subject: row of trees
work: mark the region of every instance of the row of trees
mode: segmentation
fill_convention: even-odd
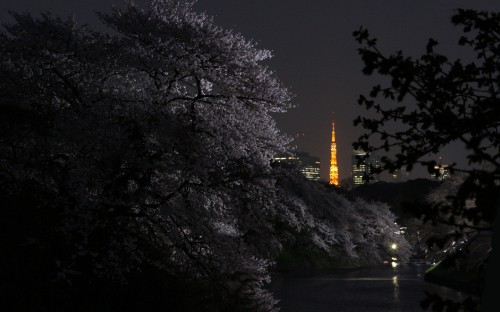
[[[146,11],[128,3],[125,9],[98,15],[109,29],[105,34],[46,13],[37,18],[27,14],[11,13],[16,22],[5,26],[0,35],[0,222],[2,248],[1,281],[2,305],[16,305],[16,310],[77,311],[151,310],[160,305],[179,310],[236,311],[274,311],[277,302],[266,288],[270,267],[283,248],[292,244],[299,232],[311,244],[333,256],[358,263],[377,262],[384,259],[389,243],[396,241],[405,246],[387,209],[376,205],[349,201],[319,185],[307,183],[291,170],[271,166],[272,155],[285,150],[288,139],[279,133],[270,113],[285,112],[290,105],[291,95],[262,62],[271,55],[237,33],[217,27],[209,16],[192,11],[193,1],[173,0],[154,0]]]

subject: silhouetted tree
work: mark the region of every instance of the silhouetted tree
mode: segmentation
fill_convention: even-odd
[[[400,51],[388,56],[378,50],[376,40],[370,37],[366,29],[361,29],[353,34],[362,47],[358,50],[364,62],[364,73],[370,75],[376,73],[389,78],[389,85],[375,85],[368,96],[361,95],[358,102],[376,117],[358,117],[354,123],[363,127],[366,131],[353,146],[367,150],[393,151],[393,155],[382,158],[383,170],[391,171],[405,167],[410,171],[415,164],[425,165],[430,173],[437,173],[436,162],[426,157],[453,143],[462,143],[465,148],[469,166],[461,168],[453,165],[452,172],[462,172],[466,174],[446,200],[440,200],[420,211],[426,219],[442,222],[454,226],[455,230],[442,240],[433,241],[443,247],[447,239],[468,239],[478,232],[491,233],[499,205],[500,175],[500,15],[496,13],[478,12],[471,10],[460,10],[452,19],[453,24],[463,27],[464,35],[458,40],[459,45],[473,50],[476,56],[475,61],[468,63],[458,60],[453,61],[435,51],[438,42],[430,38],[425,53],[419,58],[407,57]]]

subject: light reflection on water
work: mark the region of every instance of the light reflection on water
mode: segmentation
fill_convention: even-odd
[[[420,307],[420,303],[425,297],[425,291],[436,292],[444,297],[458,301],[461,297],[460,293],[453,290],[428,283],[422,279],[427,266],[400,265],[394,268],[389,265],[381,267],[353,270],[344,270],[329,274],[313,275],[290,275],[274,276],[270,287],[280,302],[281,312],[293,311],[314,312],[333,311],[366,311],[375,312],[402,311],[406,312],[417,311],[423,311]]]
[[[393,299],[395,304],[398,305],[399,305],[399,288],[398,277],[396,274],[394,277],[393,275],[392,281],[394,290],[393,293]]]

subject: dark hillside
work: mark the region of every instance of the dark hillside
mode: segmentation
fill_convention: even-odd
[[[400,183],[380,182],[363,185],[353,189],[349,194],[354,197],[360,197],[369,201],[378,201],[388,204],[395,215],[400,219],[404,220],[413,217],[412,213],[408,208],[409,204],[413,205],[423,201],[428,194],[434,189],[440,185],[440,182],[426,179],[416,179]]]

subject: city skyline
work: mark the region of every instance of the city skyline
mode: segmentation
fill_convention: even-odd
[[[500,10],[500,2],[491,0],[465,1],[411,1],[387,0],[382,3],[370,1],[355,0],[344,3],[322,0],[312,3],[296,0],[254,1],[232,0],[200,0],[194,7],[214,17],[215,23],[225,28],[229,28],[258,43],[258,47],[271,50],[274,57],[267,63],[269,67],[295,96],[292,102],[296,107],[284,114],[274,114],[281,131],[296,139],[290,144],[322,159],[322,179],[327,182],[329,169],[331,112],[336,111],[337,154],[340,180],[350,177],[352,144],[362,133],[361,129],[353,127],[352,120],[365,110],[356,104],[359,95],[369,93],[370,87],[379,82],[380,77],[367,77],[362,74],[362,62],[357,53],[358,46],[351,33],[363,25],[377,38],[381,49],[387,54],[401,48],[406,55],[417,56],[424,52],[428,38],[432,37],[439,42],[438,52],[470,60],[471,55],[463,53],[455,48],[461,33],[460,29],[451,25],[450,20],[456,8],[470,8],[482,10]],[[75,0],[62,1],[46,0],[5,0],[0,5],[0,21],[6,22],[11,20],[7,11],[30,11],[34,13],[49,10],[64,17],[73,13],[80,24],[87,23],[94,25],[102,24],[95,14],[95,10],[109,11],[113,3],[119,6],[123,1],[109,0],[80,2]],[[462,150],[450,146],[439,154],[446,163],[457,163],[462,166],[466,165]],[[426,177],[427,173],[417,168],[411,174],[415,177]],[[142,6],[146,1],[142,0],[135,2]]]
[[[391,53],[399,49],[412,56],[418,56],[424,52],[428,40],[431,36],[440,43],[438,52],[467,59],[473,57],[455,49],[462,30],[453,26],[450,21],[457,8],[472,8],[482,10],[500,10],[500,3],[495,1],[432,1],[422,2],[390,0],[383,3],[357,0],[346,3],[335,3],[331,1],[315,1],[313,5],[304,1],[233,1],[215,0],[211,1],[199,1],[197,5],[201,10],[215,16],[215,21],[255,40],[262,47],[273,51],[274,58],[269,61],[269,65],[297,97],[293,101],[297,107],[284,114],[277,114],[276,119],[281,130],[294,137],[297,150],[305,151],[322,159],[322,180],[329,181],[329,171],[331,112],[335,111],[336,119],[337,153],[339,168],[339,180],[350,178],[352,143],[362,134],[362,130],[354,127],[352,121],[365,110],[357,104],[358,95],[369,93],[372,86],[380,82],[380,77],[368,77],[362,74],[362,62],[357,53],[358,46],[351,33],[363,26],[367,28],[385,52]],[[466,165],[462,150],[452,146],[444,150],[434,158],[442,157],[444,162]],[[425,169],[417,167],[411,172],[413,178],[429,176]]]

